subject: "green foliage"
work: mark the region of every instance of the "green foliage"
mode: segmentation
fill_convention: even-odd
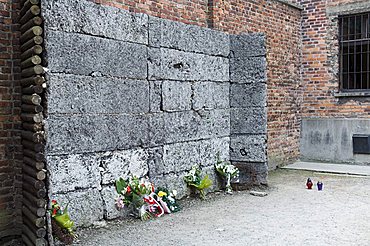
[[[206,175],[202,180],[201,176],[201,172],[200,168],[196,165],[194,165],[189,172],[184,178],[184,180],[187,184],[188,186],[192,186],[196,188],[199,192],[202,199],[205,199],[205,195],[204,190],[208,188],[212,185],[212,180],[210,180],[208,175]]]

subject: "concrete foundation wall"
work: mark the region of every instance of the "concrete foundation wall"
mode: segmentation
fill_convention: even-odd
[[[353,154],[353,144],[352,136],[355,134],[366,134],[370,135],[370,119],[351,119],[339,118],[333,119],[304,119],[302,123],[301,148],[301,160],[332,162],[337,163],[365,164],[370,165],[370,154]]]
[[[230,144],[235,145],[231,152],[243,150],[250,153],[247,161],[245,157],[234,160],[246,162],[250,166],[266,167],[266,120],[265,113],[266,99],[264,82],[265,74],[264,50],[261,54],[245,57],[243,52],[264,46],[264,36],[245,36],[247,43],[238,44],[230,57],[230,37],[225,33],[148,16],[143,14],[132,14],[116,8],[98,5],[89,1],[65,0],[44,0],[42,5],[45,22],[45,45],[48,64],[47,117],[46,121],[47,141],[46,157],[49,174],[49,196],[58,199],[62,204],[70,203],[71,215],[78,226],[85,226],[102,219],[112,219],[123,215],[114,208],[114,181],[119,177],[126,177],[130,175],[148,176],[156,185],[178,190],[179,197],[186,196],[187,188],[182,178],[192,165],[200,164],[213,180],[217,181],[213,166],[218,152],[223,160],[230,160]],[[266,180],[267,169],[261,172],[261,180]],[[211,189],[216,189],[218,185],[216,181]],[[248,93],[253,95],[250,101]],[[248,92],[245,96],[241,91]]]

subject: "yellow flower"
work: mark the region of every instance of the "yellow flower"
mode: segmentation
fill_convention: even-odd
[[[162,191],[159,191],[158,194],[159,197],[167,196],[167,193]]]

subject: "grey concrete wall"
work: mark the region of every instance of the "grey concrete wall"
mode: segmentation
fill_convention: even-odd
[[[47,117],[46,121],[47,143],[47,165],[49,172],[49,196],[57,199],[64,204],[70,203],[71,215],[78,226],[85,226],[102,219],[112,219],[123,215],[114,208],[115,193],[113,184],[117,178],[133,174],[141,177],[148,176],[156,185],[178,190],[180,198],[187,194],[187,188],[182,178],[192,165],[200,164],[213,180],[217,180],[213,167],[218,152],[225,161],[230,159],[230,144],[241,145],[250,154],[249,162],[266,163],[265,148],[266,118],[265,113],[266,88],[263,83],[265,66],[263,55],[232,58],[240,60],[230,73],[230,39],[228,34],[208,29],[156,18],[141,14],[133,14],[111,7],[104,6],[83,0],[43,0],[43,12],[45,23],[45,44],[48,63]],[[260,43],[263,37],[256,35],[249,38],[249,43],[237,46],[246,54],[254,44],[254,38]],[[241,77],[248,79],[248,83],[238,81],[230,83],[230,74],[236,78]],[[231,139],[232,133],[242,135]],[[230,97],[230,92],[235,93],[235,97]],[[215,182],[213,190],[219,185]]]
[[[230,62],[230,78],[231,82],[230,89],[230,120],[231,124],[230,133],[230,159],[240,170],[240,183],[246,185],[255,184],[253,185],[267,184],[267,178],[268,168],[266,156],[267,146],[267,105],[266,82],[267,78],[266,69],[266,57],[265,38],[263,34],[249,34],[247,35],[232,35],[230,38],[231,49]]]
[[[366,134],[370,135],[370,119],[357,119],[335,118],[327,119],[323,118],[321,119],[303,119],[302,124],[302,130],[300,143],[301,157],[302,160],[311,161],[318,161],[338,163],[360,164],[361,165],[365,164],[370,165],[370,155],[364,154],[353,154],[353,147],[352,136],[355,134]]]

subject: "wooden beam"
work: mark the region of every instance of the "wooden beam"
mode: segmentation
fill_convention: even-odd
[[[29,77],[31,76],[44,74],[45,72],[44,68],[40,65],[37,65],[32,67],[24,69],[23,69],[21,73],[22,77]]]
[[[39,55],[41,54],[43,50],[42,46],[38,45],[35,45],[26,50],[22,53],[21,54],[21,58],[23,61],[35,55]]]
[[[40,218],[33,214],[26,206],[22,206],[23,215],[29,219],[30,219],[33,225],[34,223],[36,227],[40,228],[45,226],[45,220],[44,218]]]
[[[29,157],[39,162],[41,162],[45,161],[45,157],[43,153],[32,151],[34,150],[26,149],[27,148],[23,149],[23,153],[24,155]]]
[[[39,207],[45,207],[46,205],[46,201],[43,199],[41,199],[32,194],[25,190],[23,190],[23,196],[27,198],[28,200],[34,204]]]
[[[24,157],[23,160],[24,163],[29,166],[36,169],[37,170],[43,170],[45,168],[45,164],[42,162],[38,162],[28,157]]]
[[[29,149],[36,152],[42,152],[43,154],[45,147],[45,145],[40,143],[35,143],[30,141],[24,140],[22,140],[22,144],[24,148]]]
[[[25,0],[23,7],[21,9],[20,16],[22,16],[34,5],[36,5],[40,3],[40,1],[38,0],[27,0],[26,2]]]
[[[22,123],[22,126],[24,130],[35,132],[42,131],[43,129],[43,125],[40,123],[35,124],[27,123]]]
[[[36,132],[22,131],[22,138],[25,140],[31,141],[35,143],[43,143],[44,141],[44,134],[40,132]]]
[[[21,51],[24,52],[33,47],[33,46],[40,45],[43,43],[43,38],[40,36],[37,36],[33,37],[33,38],[29,40],[25,43],[21,45]]]
[[[40,56],[36,55],[34,56],[33,56],[27,59],[22,62],[21,63],[21,68],[23,69],[33,66],[41,64],[42,60]]]
[[[39,113],[43,111],[43,107],[40,105],[36,105],[22,104],[21,107],[22,111],[28,113]]]
[[[31,94],[33,95],[23,95],[22,98],[22,102],[27,104],[40,105],[41,101],[41,97],[40,96],[36,94]]]
[[[20,36],[20,43],[24,43],[36,36],[41,36],[43,32],[43,29],[39,26],[33,26],[30,28]]]
[[[34,231],[37,237],[44,238],[46,235],[46,229],[44,228],[38,228],[33,224],[32,223],[30,220],[25,217],[24,216],[23,223],[25,224],[33,231]]]
[[[23,121],[38,123],[42,123],[43,119],[43,118],[42,114],[38,113],[39,114],[31,114],[21,113],[21,118]]]
[[[26,164],[24,164],[22,169],[25,174],[26,172],[29,176],[33,177],[38,180],[42,180],[41,181],[45,179],[46,177],[46,173],[43,171],[36,170],[35,168],[31,167]]]
[[[24,87],[26,87],[32,85],[38,85],[42,86],[45,81],[45,78],[41,76],[34,76],[32,77],[25,78],[21,80],[20,81],[21,85]]]
[[[35,26],[40,26],[42,23],[42,18],[38,16],[35,16],[23,25],[20,28],[21,33],[24,33],[32,27]]]
[[[23,25],[31,19],[36,16],[40,14],[41,10],[40,12],[40,7],[36,5],[33,5],[33,6],[29,8],[21,18],[19,22],[22,26]]]

